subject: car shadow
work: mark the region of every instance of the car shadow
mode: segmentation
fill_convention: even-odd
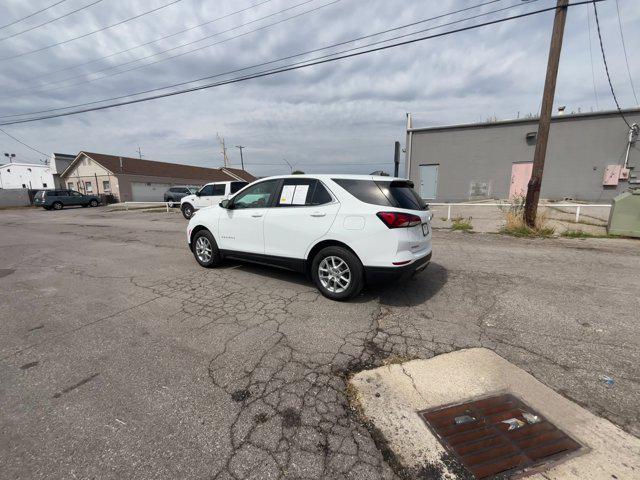
[[[384,306],[414,306],[422,304],[434,296],[448,282],[448,272],[445,267],[437,263],[431,262],[425,270],[409,278],[384,284],[374,284],[366,286],[361,294],[349,301],[355,303],[365,303],[376,299]],[[314,284],[306,275],[282,269],[257,264],[234,261],[227,261],[221,269],[236,269],[251,274],[263,276],[290,283],[315,288]]]

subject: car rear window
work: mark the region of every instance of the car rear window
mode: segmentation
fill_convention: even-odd
[[[248,185],[248,182],[238,181],[233,181],[235,182],[231,182],[230,193],[232,194],[237,192],[241,189]]]
[[[334,181],[352,195],[361,201],[370,204],[415,210],[425,210],[428,208],[425,203],[416,193],[413,189],[413,184],[408,181],[385,181],[342,179],[332,179]]]

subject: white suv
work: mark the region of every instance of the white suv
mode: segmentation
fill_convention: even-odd
[[[204,267],[215,267],[225,258],[245,260],[281,267],[309,274],[322,294],[332,299],[341,300],[351,298],[360,292],[365,282],[399,276],[423,270],[431,260],[431,212],[414,190],[411,181],[390,176],[337,175],[297,175],[267,178],[254,182],[218,205],[198,211],[189,222],[187,230],[188,243],[198,263]]]
[[[245,181],[227,181],[223,182],[216,182],[208,183],[194,194],[183,197],[180,201],[181,210],[185,219],[190,219],[194,212],[202,208],[214,205],[218,205],[222,200],[227,198],[241,189],[249,183]]]

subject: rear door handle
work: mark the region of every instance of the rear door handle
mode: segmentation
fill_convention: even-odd
[[[261,213],[254,213],[250,216],[255,217],[261,217],[264,215]]]
[[[310,216],[315,217],[323,217],[327,214],[323,212],[314,212],[310,214],[312,215]]]

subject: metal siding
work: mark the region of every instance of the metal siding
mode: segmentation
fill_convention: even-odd
[[[439,163],[438,194],[437,201],[459,201],[468,199],[470,182],[486,182],[492,185],[492,196],[496,198],[508,198],[512,163],[532,161],[535,145],[529,145],[525,139],[526,133],[537,130],[537,123],[518,123],[495,126],[483,125],[474,128],[456,128],[428,131],[414,131],[411,136],[411,179],[417,186],[420,182],[419,165]],[[601,201],[611,199],[627,188],[629,182],[623,181],[616,187],[602,187],[603,172],[607,165],[623,162],[629,130],[619,116],[573,118],[561,121],[554,119],[551,129],[541,197],[553,199],[573,198],[579,200]],[[638,143],[631,151],[629,165],[635,168],[635,174],[640,176],[640,151]],[[626,114],[630,122],[640,122],[640,113]]]

